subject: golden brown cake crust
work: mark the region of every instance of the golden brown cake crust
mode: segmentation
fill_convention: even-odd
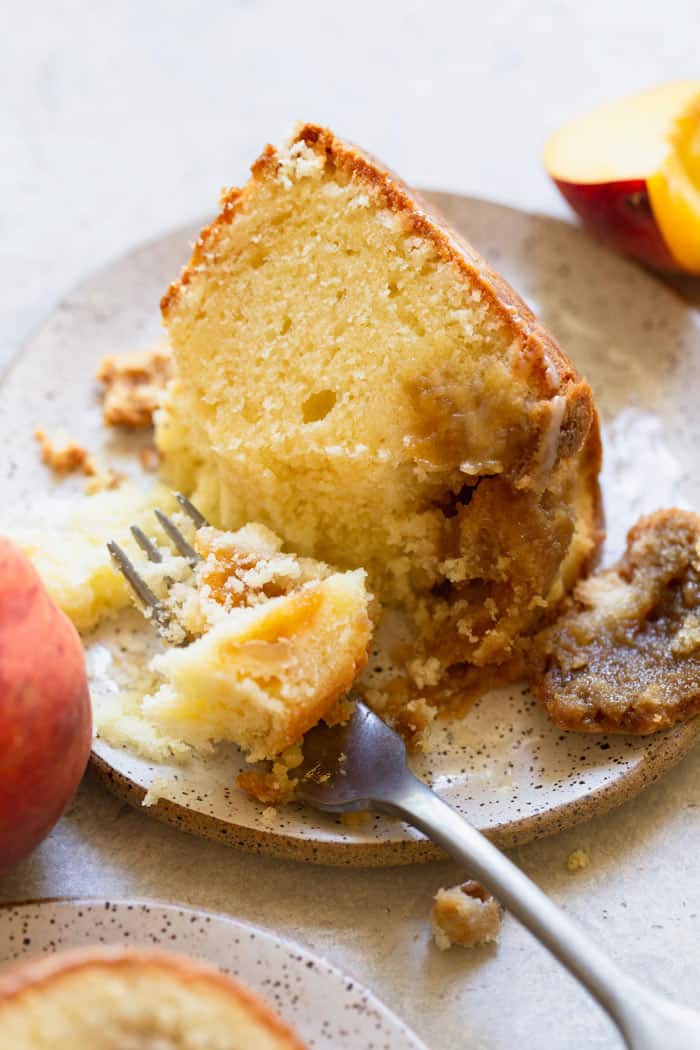
[[[533,690],[540,697],[553,721],[562,728],[591,732],[616,732],[643,735],[662,730],[700,713],[700,516],[682,509],[661,510],[640,520],[629,532],[626,552],[617,564],[579,583],[562,616],[538,638],[530,671]]]
[[[581,457],[580,464],[581,473],[586,475],[587,482],[586,487],[593,497],[592,528],[593,546],[588,560],[584,563],[582,575],[587,575],[597,564],[605,537],[606,522],[602,493],[598,479],[602,467],[603,457],[602,440],[600,418],[595,410],[592,422]]]
[[[118,946],[90,947],[63,951],[49,957],[31,959],[0,975],[0,1019],[3,1004],[20,998],[29,991],[34,992],[80,970],[103,969],[109,971],[134,972],[135,977],[145,970],[164,972],[185,982],[196,980],[206,983],[210,988],[234,999],[289,1050],[306,1050],[305,1046],[279,1016],[251,991],[236,980],[210,966],[184,955],[155,950],[128,949]]]
[[[444,261],[452,263],[472,282],[476,284],[491,306],[510,328],[514,337],[521,341],[521,364],[531,382],[544,398],[562,396],[567,400],[560,425],[556,461],[573,455],[583,444],[596,414],[589,384],[580,378],[568,357],[510,285],[465,241],[452,230],[438,213],[395,175],[360,149],[339,139],[329,129],[313,124],[304,124],[297,128],[292,143],[302,141],[337,168],[374,189],[387,208],[408,218],[415,234],[430,240]],[[279,153],[268,144],[251,168],[253,178],[246,188],[229,190],[222,194],[220,214],[201,234],[194,247],[191,258],[178,280],[172,283],[160,302],[165,322],[181,288],[189,283],[196,269],[216,244],[219,232],[233,221],[244,205],[254,183],[277,176]],[[552,406],[546,404],[541,424],[543,434],[552,419]]]
[[[265,498],[226,497],[227,473],[236,457],[215,453],[211,459],[224,468],[217,478],[207,467],[208,448],[225,444],[225,434],[216,443],[203,423],[197,461],[187,462],[185,400],[174,394],[171,434],[163,428],[166,473],[182,458],[180,488],[211,490],[210,517],[233,525],[256,515],[307,553],[343,565],[364,565],[382,602],[406,608],[415,635],[414,651],[407,659],[407,673],[423,697],[426,664],[431,679],[437,678],[436,662],[443,671],[475,665],[490,681],[492,666],[511,662],[520,639],[530,639],[595,559],[603,533],[598,477],[601,439],[590,387],[516,293],[414,193],[380,163],[317,125],[302,125],[282,148],[265,147],[245,188],[223,192],[219,217],[201,233],[188,266],[162,299],[162,311],[184,373],[197,366],[195,346],[199,320],[208,316],[200,307],[212,290],[226,288],[230,252],[238,229],[245,243],[247,224],[262,221],[258,209],[273,200],[284,216],[281,197],[313,170],[321,192],[307,184],[304,197],[324,202],[341,190],[374,210],[362,218],[379,231],[390,228],[405,250],[413,252],[415,239],[455,302],[474,304],[488,319],[489,346],[497,347],[489,364],[483,420],[471,389],[469,364],[441,366],[440,354],[401,375],[396,397],[402,422],[389,439],[398,468],[396,494],[402,510],[388,517],[385,536],[375,540],[370,517],[367,542],[352,535],[350,551],[344,536],[332,527],[319,540],[320,528],[310,518],[316,499],[320,514],[328,514],[328,493],[311,477],[304,500],[299,493],[308,476],[296,470],[313,439],[295,423],[279,431],[288,443],[292,434],[301,436],[302,453],[295,459],[281,437],[269,458],[252,447],[262,434],[237,434],[239,462],[245,464],[249,451],[257,466],[271,467]],[[477,328],[466,326],[455,334],[455,355],[484,342]],[[384,437],[366,458],[381,477]],[[304,511],[288,524],[279,513],[287,498]],[[222,364],[219,403],[226,406],[228,372]],[[391,246],[375,260],[382,284],[383,260],[391,258]],[[340,419],[354,422],[349,410],[334,423],[344,450]],[[345,450],[336,465],[352,478]],[[342,213],[323,203],[332,225]],[[421,270],[412,294],[420,299]],[[358,485],[363,507],[371,501]],[[387,210],[402,220],[389,223]],[[207,354],[204,342],[196,353]]]

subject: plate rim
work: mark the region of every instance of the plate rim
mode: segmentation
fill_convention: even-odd
[[[425,837],[364,842],[321,840],[289,834],[270,828],[258,828],[228,821],[163,798],[146,807],[141,804],[147,790],[134,780],[117,770],[93,750],[89,760],[101,782],[114,796],[138,809],[145,809],[152,818],[181,831],[254,854],[321,866],[363,868],[380,868],[451,860],[448,853]],[[500,849],[509,850],[560,833],[606,813],[640,794],[686,757],[700,736],[700,714],[690,721],[667,730],[646,750],[626,775],[607,782],[577,801],[560,803],[541,812],[479,830]]]
[[[162,798],[147,808],[141,805],[147,790],[93,750],[90,760],[99,780],[111,793],[162,822],[188,832],[254,853],[314,864],[364,868],[413,864],[447,859],[447,854],[418,833],[416,838],[355,841],[348,835],[336,841],[300,836],[266,827],[258,828],[221,819]],[[581,798],[558,803],[538,813],[527,814],[486,829],[485,833],[499,847],[508,849],[563,831],[620,805],[656,781],[686,756],[700,735],[700,716],[694,720],[678,725],[651,740],[629,772],[604,783]],[[182,235],[183,241],[196,230],[203,220],[192,220],[166,229],[115,254],[84,275],[51,306],[43,318],[32,327],[0,372],[0,390],[7,383],[23,356],[44,333],[58,312],[115,266],[156,247],[166,240]],[[447,201],[457,199],[477,209],[485,207],[513,217],[537,221],[616,257],[616,264],[628,272],[639,272],[638,264],[611,251],[575,223],[560,217],[477,196],[436,189],[420,191],[440,207]],[[676,288],[660,280],[656,275],[645,270],[645,276],[676,301],[681,308],[697,318],[700,313]]]

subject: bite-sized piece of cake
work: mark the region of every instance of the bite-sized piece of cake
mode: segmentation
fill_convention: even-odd
[[[153,659],[152,666],[167,680],[154,695],[144,700],[144,714],[197,748],[204,749],[212,742],[231,741],[243,749],[251,761],[273,757],[299,741],[304,733],[332,710],[337,701],[345,694],[365,665],[371,632],[363,570],[333,574],[319,581],[307,582],[285,594],[251,605],[236,605],[200,637],[184,648],[172,648]]]
[[[159,951],[92,946],[28,961],[0,976],[0,1026],[3,1050],[157,1050],[277,1050],[305,1050],[301,1041],[272,1009],[242,984],[211,966],[187,957]]]
[[[266,527],[257,523],[249,523],[234,532],[221,531],[208,525],[195,529],[183,514],[175,514],[182,532],[189,532],[191,541],[200,558],[193,571],[188,560],[161,547],[162,563],[142,566],[141,571],[161,600],[169,607],[175,621],[171,641],[182,642],[181,628],[191,636],[198,636],[218,622],[233,609],[260,605],[271,598],[287,595],[308,583],[322,580],[333,574],[333,569],[324,563],[282,551],[282,540]]]
[[[278,151],[268,146],[254,165],[248,186],[223,193],[220,216],[201,234],[187,268],[161,301],[177,369],[156,424],[166,480],[192,495],[212,522],[232,529],[252,519],[270,525],[293,549],[343,568],[365,567],[376,597],[407,612],[415,635],[408,665],[419,668],[433,657],[435,683],[451,666],[485,668],[509,660],[518,637],[534,629],[544,610],[553,608],[590,564],[599,540],[599,433],[590,388],[510,286],[382,165],[319,126],[303,125]]]
[[[153,421],[153,416],[160,404],[165,387],[172,374],[172,357],[168,343],[163,343],[149,349],[105,356],[102,360],[96,378],[104,385],[103,398],[103,418],[106,425],[139,428],[150,426]]]
[[[29,555],[53,599],[84,634],[135,601],[134,595],[108,553],[107,542],[114,539],[129,553],[144,578],[172,615],[170,626],[162,631],[171,648],[133,670],[131,686],[100,694],[95,703],[95,724],[99,738],[117,747],[127,746],[151,761],[184,761],[194,749],[210,750],[213,741],[235,741],[255,759],[275,756],[299,741],[305,731],[322,718],[335,720],[344,708],[341,699],[364,668],[373,627],[369,612],[372,600],[363,570],[336,572],[327,564],[283,552],[281,539],[264,526],[251,523],[231,534],[207,526],[197,529],[177,510],[174,495],[163,488],[145,489],[129,483],[120,489],[73,501],[50,499],[34,507],[30,521],[4,521],[2,530]],[[195,546],[200,558],[194,570],[187,559],[175,553],[161,533],[155,537],[153,511],[157,506],[169,513]],[[129,532],[133,523],[149,533],[162,561],[148,563]]]
[[[190,522],[190,538],[200,558],[193,568],[185,557],[160,550],[162,561],[138,566],[153,591],[170,611],[172,621],[160,631],[172,645],[152,659],[150,666],[163,681],[158,690],[143,699],[142,715],[171,737],[204,752],[220,740],[235,743],[254,761],[274,757],[300,741],[304,733],[321,719],[337,717],[337,705],[364,668],[372,629],[364,570],[334,572],[328,565],[283,552],[281,540],[265,527],[252,523],[231,534],[206,526],[195,529]],[[174,515],[184,531],[189,527],[186,517]]]
[[[431,923],[435,943],[440,950],[446,950],[452,946],[475,947],[498,941],[502,916],[501,906],[477,881],[469,880],[462,884],[446,889],[440,889],[436,896],[431,915]]]
[[[599,572],[578,584],[566,612],[538,640],[531,684],[555,723],[563,728],[591,732],[652,733],[692,717],[700,711],[700,517],[692,512],[674,509],[659,511],[640,520],[629,532],[626,553],[614,567]]]

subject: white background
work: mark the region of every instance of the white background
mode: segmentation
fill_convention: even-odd
[[[297,119],[325,122],[383,158],[413,184],[486,196],[525,208],[567,214],[539,164],[541,147],[550,132],[581,109],[663,79],[698,75],[700,16],[696,0],[468,0],[464,2],[369,0],[311,2],[235,0],[112,0],[14,0],[3,9],[0,38],[0,321],[3,343],[0,360],[81,275],[132,245],[213,210],[219,187],[244,181],[249,164],[265,142],[278,140]]]

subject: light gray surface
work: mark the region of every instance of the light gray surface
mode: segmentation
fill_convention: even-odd
[[[538,150],[550,130],[579,109],[661,78],[697,75],[696,0],[672,0],[661,7],[629,0],[530,4],[501,0],[498,4],[322,3],[50,3],[13,5],[4,16],[0,47],[3,108],[0,114],[0,368],[34,325],[80,276],[135,243],[212,209],[219,184],[240,182],[263,141],[276,139],[297,118],[321,120],[378,153],[414,183],[491,197],[529,209],[567,214],[540,168]],[[69,813],[35,856],[0,884],[0,897],[10,899],[67,894],[148,895],[217,908],[296,938],[362,978],[436,1050],[616,1047],[612,1031],[589,1002],[514,922],[506,921],[498,949],[441,954],[428,943],[426,917],[431,894],[461,874],[449,865],[367,872],[316,869],[247,856],[163,828],[108,797],[89,776]],[[636,801],[583,827],[515,852],[514,858],[628,968],[660,989],[693,1003],[700,969],[700,895],[696,874],[700,764],[697,753]],[[591,850],[591,867],[575,876],[565,870],[566,856],[579,845]]]
[[[6,899],[75,894],[119,897],[140,895],[185,902],[226,912],[297,939],[361,979],[406,1020],[434,1050],[526,1048],[530,1050],[552,1050],[618,1047],[612,1030],[587,997],[515,922],[506,919],[499,947],[441,954],[429,941],[427,914],[431,894],[461,877],[454,864],[367,871],[313,868],[276,860],[252,857],[174,831],[106,795],[90,773],[65,819],[30,861],[0,883],[0,895]],[[695,800],[700,799],[700,764],[692,757],[636,801],[585,826],[513,852],[512,857],[563,907],[581,920],[598,943],[631,972],[647,979],[651,985],[691,1004],[697,996],[700,895],[697,885],[698,814]],[[566,856],[578,846],[590,849],[591,867],[574,875],[565,870]]]

